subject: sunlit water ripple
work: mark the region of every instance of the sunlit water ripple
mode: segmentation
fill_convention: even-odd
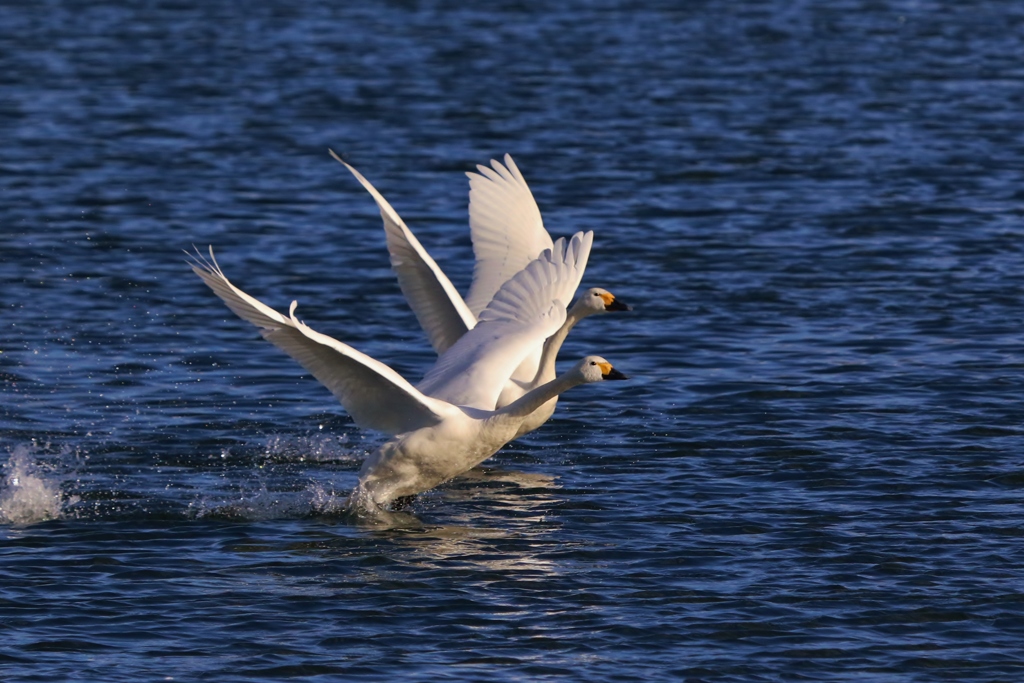
[[[1024,438],[1020,388],[1024,223],[1024,6],[1008,2],[654,3],[577,2],[541,13],[514,3],[401,2],[356,9],[290,3],[66,2],[0,7],[0,124],[6,144],[0,163],[0,288],[2,300],[0,443],[0,677],[5,681],[255,680],[778,680],[1013,681],[1024,675]],[[580,324],[562,359],[600,352],[634,379],[570,391],[551,422],[467,475],[425,495],[407,512],[371,521],[341,511],[363,456],[381,440],[356,428],[326,390],[229,312],[186,267],[183,250],[212,244],[235,283],[282,310],[295,298],[303,320],[417,379],[433,358],[392,277],[375,204],[325,150],[340,151],[386,195],[463,292],[471,275],[464,171],[508,151],[516,157],[555,236],[594,228],[597,239],[584,284],[609,288],[637,310]]]

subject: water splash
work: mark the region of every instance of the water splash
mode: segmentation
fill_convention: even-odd
[[[17,524],[29,524],[59,518],[65,502],[60,489],[60,481],[51,468],[40,462],[34,456],[34,451],[26,446],[16,446],[3,467],[4,475],[0,495],[0,523]]]
[[[311,511],[316,515],[331,516],[343,514],[348,510],[348,503],[349,491],[338,492],[333,485],[328,486],[320,482],[311,482],[306,491],[310,498]]]
[[[365,445],[358,445],[346,434],[335,434],[319,432],[303,436],[290,436],[274,435],[269,437],[265,443],[264,456],[270,460],[320,463],[361,462],[369,452]]]

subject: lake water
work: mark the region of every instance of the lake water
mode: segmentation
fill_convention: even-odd
[[[1024,676],[1024,117],[1024,5],[1012,1],[574,2],[548,11],[501,1],[474,9],[457,2],[324,3],[60,0],[0,6],[0,388],[0,677],[5,681],[471,680],[476,681],[1015,681]],[[433,357],[391,274],[375,203],[326,150],[334,148],[381,190],[463,292],[471,275],[464,171],[510,152],[528,179],[553,236],[593,228],[597,238],[583,285],[609,288],[636,311],[584,321],[562,349],[562,366],[587,353],[603,354],[632,380],[571,390],[547,425],[382,525],[359,524],[340,510],[363,457],[382,439],[357,428],[325,389],[238,319],[188,269],[183,251],[212,244],[232,281],[282,311],[295,298],[304,321],[418,379]]]

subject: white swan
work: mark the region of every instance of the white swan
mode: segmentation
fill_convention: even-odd
[[[441,355],[477,323],[476,317],[502,285],[552,244],[531,191],[510,155],[504,157],[505,165],[492,159],[492,168],[477,165],[479,173],[466,173],[470,181],[470,227],[476,259],[472,284],[465,301],[384,197],[353,167],[329,150],[330,154],[350,171],[376,201],[382,216],[391,262],[406,298],[436,351]],[[465,381],[459,374],[443,374],[437,365],[418,386],[423,393],[450,401],[469,401],[463,404],[483,409],[501,408],[555,377],[555,360],[568,333],[580,320],[591,315],[632,309],[603,288],[590,288],[581,296],[570,310],[563,327],[544,343],[538,345],[513,373],[495,404],[488,404],[464,393]],[[557,397],[545,404],[522,425],[519,435],[532,431],[551,418],[557,402]]]
[[[393,437],[365,460],[349,504],[365,507],[371,504],[378,506],[425,491],[481,463],[514,437],[523,421],[552,398],[578,384],[626,378],[601,357],[588,356],[563,375],[531,391],[497,411],[461,406],[423,394],[388,366],[328,336],[313,330],[297,319],[293,300],[287,318],[231,284],[217,264],[211,247],[209,261],[197,252],[191,262],[192,269],[238,316],[259,327],[262,335],[297,361],[333,393],[359,426],[383,432]],[[576,278],[583,240],[579,234],[566,246],[560,241],[499,290],[490,306],[481,313],[479,325],[438,360],[458,367],[465,355],[486,345],[491,363],[469,362],[469,371],[482,388],[489,386],[496,397],[511,371],[537,343],[558,329],[566,316],[564,305],[550,295],[564,285],[564,278]],[[486,335],[493,340],[485,345],[472,340]]]

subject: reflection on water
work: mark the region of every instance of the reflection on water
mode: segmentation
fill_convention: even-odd
[[[421,563],[426,567],[454,561],[479,569],[497,572],[517,572],[528,571],[552,574],[558,571],[557,564],[538,555],[534,547],[528,543],[516,543],[507,541],[529,538],[533,539],[550,533],[551,529],[540,528],[511,530],[501,527],[463,526],[448,524],[440,526],[429,526],[418,532],[395,536],[390,539],[393,545],[408,549],[407,560]]]

